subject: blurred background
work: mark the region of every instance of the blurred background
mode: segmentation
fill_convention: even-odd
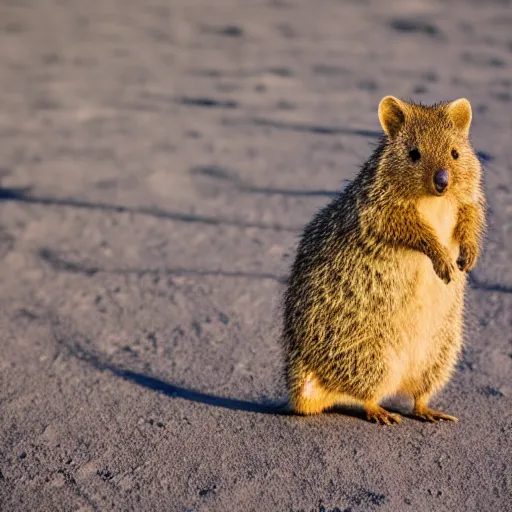
[[[0,281],[1,285],[0,416],[0,506],[1,510],[323,510],[509,510],[511,493],[506,461],[510,461],[511,194],[512,156],[512,9],[509,1],[245,0],[1,0],[0,5]],[[376,109],[381,98],[388,94],[425,103],[468,97],[473,107],[472,140],[483,164],[490,209],[487,249],[472,277],[468,300],[468,343],[457,375],[438,402],[463,420],[454,428],[438,428],[410,422],[391,433],[341,415],[296,419],[265,414],[265,405],[285,398],[279,346],[279,300],[301,227],[366,161],[380,133]]]

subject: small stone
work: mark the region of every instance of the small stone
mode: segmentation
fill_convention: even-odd
[[[230,37],[240,37],[244,35],[244,32],[242,28],[235,25],[228,25],[219,30],[219,34]]]
[[[225,313],[221,312],[219,312],[218,315],[218,319],[225,325],[227,325],[229,322],[229,318]]]

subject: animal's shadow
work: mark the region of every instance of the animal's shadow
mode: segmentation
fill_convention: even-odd
[[[291,411],[286,408],[285,404],[271,403],[260,403],[236,399],[217,396],[188,389],[168,383],[162,380],[136,372],[111,366],[107,368],[115,375],[145,388],[162,393],[167,396],[184,399],[189,401],[222,408],[232,410],[264,414],[291,415]]]
[[[60,345],[65,346],[73,357],[89,364],[100,371],[107,371],[118,377],[142,387],[163,394],[172,398],[180,398],[189,401],[232,410],[264,414],[283,415],[292,415],[291,411],[284,402],[278,403],[272,402],[262,403],[223,397],[196,391],[172,384],[155,377],[124,368],[104,360],[102,356],[86,350],[80,346],[72,346],[62,340],[58,340]]]
[[[294,416],[305,421],[315,417],[307,416],[302,416],[293,412],[287,401],[261,403],[245,400],[223,397],[207,393],[200,392],[172,384],[158,378],[121,367],[104,360],[101,355],[86,350],[80,346],[72,346],[59,339],[59,344],[65,346],[73,357],[89,364],[100,371],[107,371],[118,377],[144,388],[161,393],[173,399],[177,398],[197,403],[236,411],[283,416]],[[338,405],[324,412],[328,415],[339,414],[357,419],[366,420],[364,411],[361,407],[344,405]]]

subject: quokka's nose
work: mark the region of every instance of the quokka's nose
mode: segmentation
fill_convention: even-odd
[[[440,193],[444,192],[447,187],[449,183],[449,174],[447,170],[442,169],[438,171],[435,174],[433,179],[435,188],[436,189],[438,193]]]

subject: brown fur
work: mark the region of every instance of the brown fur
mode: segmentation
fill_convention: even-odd
[[[291,405],[300,414],[318,413],[338,403],[357,402],[363,405],[370,420],[387,424],[401,421],[399,416],[385,411],[378,404],[385,396],[406,392],[415,399],[415,415],[429,421],[456,418],[428,409],[428,399],[449,380],[461,349],[464,293],[467,272],[476,264],[485,225],[485,202],[481,184],[481,167],[468,139],[472,110],[465,99],[428,107],[404,102],[392,97],[385,97],[379,107],[379,116],[385,135],[357,176],[336,198],[316,215],[304,230],[284,298],[284,317],[283,340],[286,352],[287,376]],[[433,176],[441,168],[449,171],[449,185],[442,195],[435,190]],[[420,160],[414,163],[409,153],[414,147],[420,151]],[[456,160],[451,153],[454,149],[459,153]]]

